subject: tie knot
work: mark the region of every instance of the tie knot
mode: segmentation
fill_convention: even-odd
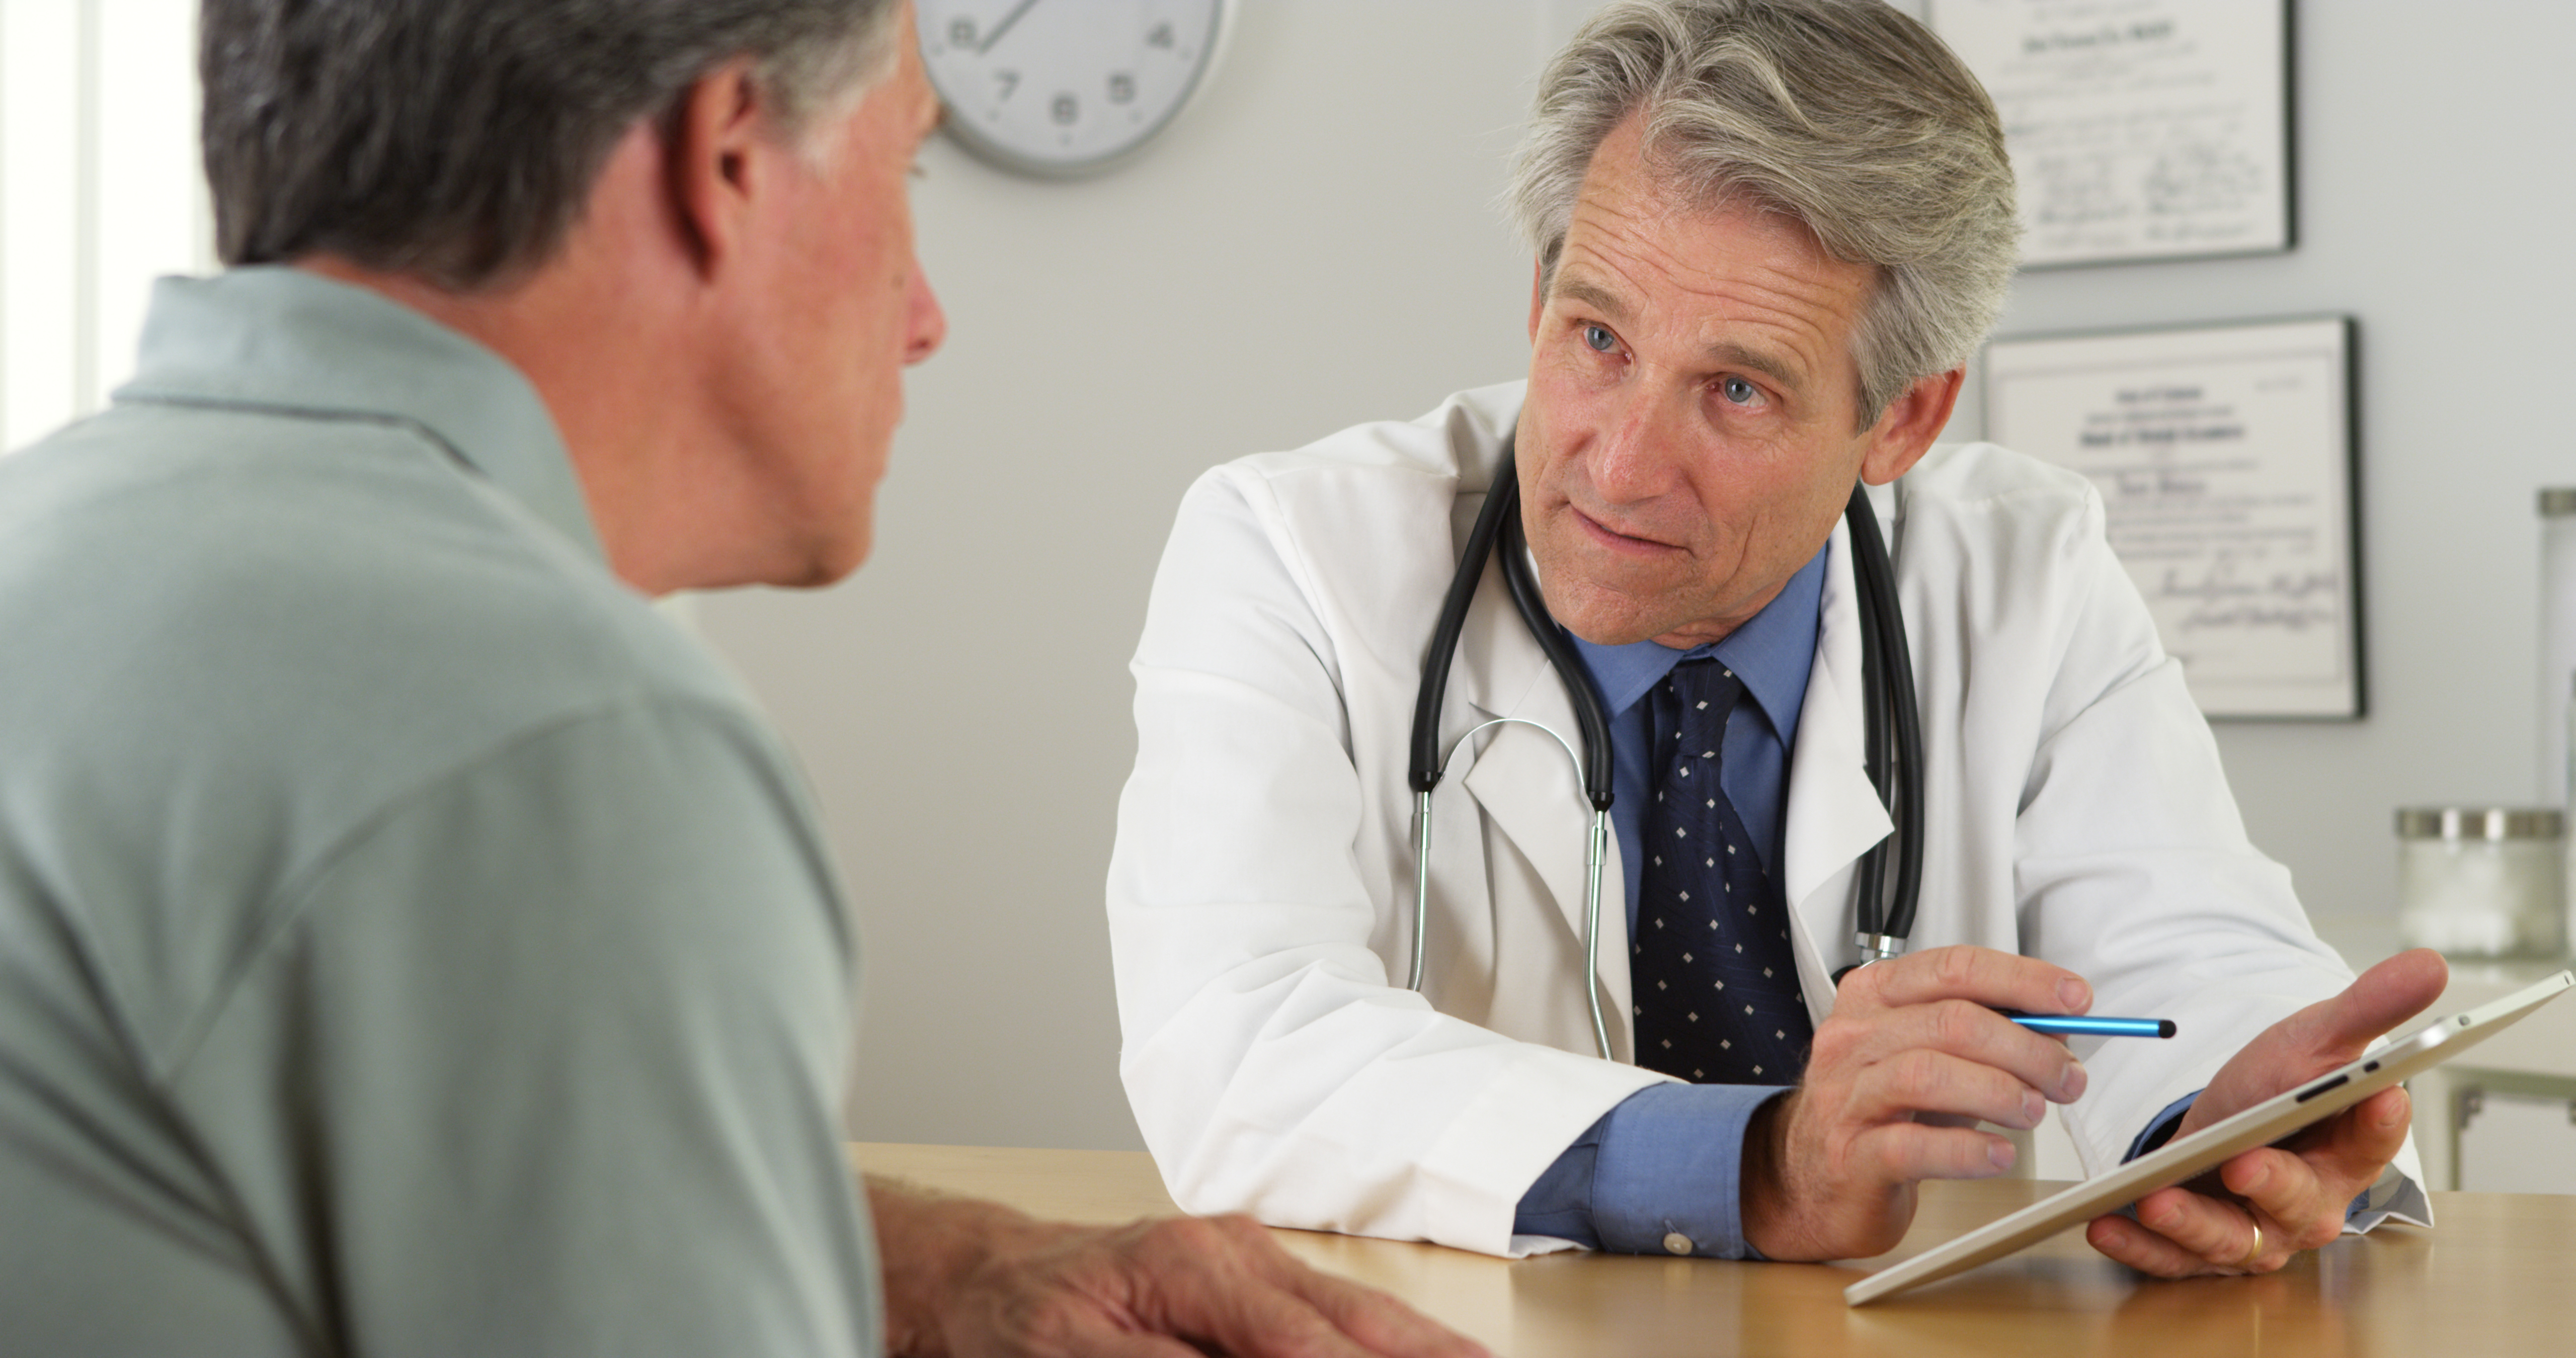
[[[1705,715],[1721,724],[1744,692],[1743,682],[1724,663],[1714,658],[1702,657],[1683,661],[1671,669],[1669,681],[1686,725]]]
[[[1670,733],[1676,744],[1674,753],[1685,758],[1696,757],[1713,761],[1717,758],[1729,716],[1744,691],[1743,684],[1723,663],[1709,657],[1684,661],[1671,670],[1666,686],[1675,721]]]

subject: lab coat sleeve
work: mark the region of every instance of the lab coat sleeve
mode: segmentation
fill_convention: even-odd
[[[2284,870],[2250,845],[2222,770],[2215,741],[2184,685],[2182,666],[2163,651],[2146,606],[2102,533],[2100,501],[2087,493],[2083,513],[2056,543],[2046,569],[2062,573],[2072,609],[2040,717],[2042,730],[2014,826],[2014,877],[2023,949],[2089,977],[2099,1012],[2174,1017],[2182,1031],[2171,1043],[2082,1038],[2072,1045],[2091,1071],[2087,1094],[2065,1113],[2088,1175],[2117,1166],[2134,1137],[2173,1101],[2200,1089],[2249,1036],[2349,984],[2352,972],[2312,931]],[[2410,1143],[2399,1164],[2420,1179]]]
[[[1142,1133],[1179,1205],[1193,1212],[1245,1210],[1272,1224],[1441,1243],[1496,1254],[1525,1253],[1539,1242],[1511,1236],[1521,1194],[1596,1120],[1628,1095],[1665,1077],[1505,1036],[1448,1015],[1390,980],[1384,883],[1373,888],[1354,851],[1365,803],[1350,750],[1340,650],[1262,475],[1237,465],[1211,471],[1186,498],[1157,577],[1136,659],[1138,760],[1122,798],[1106,899],[1123,1035],[1121,1073]]]

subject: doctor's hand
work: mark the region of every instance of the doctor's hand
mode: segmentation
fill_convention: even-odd
[[[2092,1004],[2091,988],[2080,976],[2045,962],[1991,949],[1958,946],[1911,954],[1854,970],[1840,984],[1833,1014],[1817,1030],[1799,1088],[1765,1106],[1747,1130],[1741,1206],[1746,1240],[1772,1260],[1865,1258],[1894,1247],[1910,1223],[1921,1179],[1994,1177],[2012,1167],[2016,1151],[2008,1138],[1960,1124],[1971,1118],[2023,1130],[2037,1126],[2048,1102],[2072,1103],[2085,1089],[2086,1071],[2061,1042],[2015,1025],[1994,1010],[2081,1015]]]
[[[2277,1145],[2242,1152],[2199,1180],[2150,1193],[2135,1203],[2135,1220],[2110,1215],[2091,1222],[2086,1237],[2101,1253],[2145,1272],[2163,1277],[2272,1272],[2300,1252],[2337,1239],[2351,1201],[2377,1181],[2404,1141],[2411,1113],[2407,1093],[2392,1086]],[[2258,1035],[2221,1069],[2185,1115],[2175,1135],[2188,1134],[2357,1059],[2376,1040],[2438,999],[2447,980],[2447,966],[2431,951],[2416,950],[2394,956],[2365,971],[2341,994],[2301,1010]]]
[[[1163,1219],[1104,1229],[1043,1222],[994,1203],[940,1196],[871,1176],[866,1182],[885,1278],[888,1353],[899,1358],[999,1358],[1007,1354],[1055,1358],[1189,1358],[1208,1353],[1260,1358],[1492,1358],[1487,1350],[1427,1319],[1386,1294],[1308,1268],[1291,1257],[1248,1217]]]

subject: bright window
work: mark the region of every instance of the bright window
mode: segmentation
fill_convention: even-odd
[[[16,448],[104,404],[106,395],[129,376],[152,280],[163,274],[208,272],[213,266],[211,221],[196,144],[195,0],[0,0],[0,448]]]

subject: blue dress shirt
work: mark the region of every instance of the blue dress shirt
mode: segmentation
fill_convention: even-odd
[[[1760,1257],[1743,1238],[1740,1210],[1742,1140],[1754,1114],[1786,1086],[1663,1084],[1637,1092],[1594,1123],[1527,1189],[1516,1210],[1514,1233],[1555,1237],[1618,1253],[1680,1252],[1723,1258]],[[1649,767],[1658,735],[1652,703],[1641,701],[1678,662],[1703,655],[1721,660],[1743,680],[1752,702],[1739,704],[1726,725],[1720,782],[1770,869],[1779,868],[1789,765],[1817,638],[1827,546],[1800,569],[1766,607],[1723,640],[1686,651],[1649,641],[1605,647],[1571,636],[1609,709],[1614,758],[1613,830],[1619,841],[1630,931],[1634,933],[1642,863],[1642,824],[1651,793]],[[2142,1129],[2125,1158],[2132,1159],[2170,1136],[2197,1092],[2164,1109]]]
[[[1731,1258],[1747,1257],[1739,1213],[1741,1142],[1754,1112],[1786,1087],[1668,1084],[1640,1090],[1595,1123],[1525,1192],[1515,1216],[1515,1233],[1556,1237],[1615,1252],[1664,1252],[1687,1240],[1690,1254]],[[1719,642],[1682,651],[1648,640],[1611,648],[1573,638],[1609,709],[1614,759],[1613,829],[1619,841],[1629,922],[1633,937],[1641,872],[1643,811],[1651,801],[1649,765],[1658,734],[1652,703],[1641,701],[1681,660],[1703,656],[1717,658],[1743,680],[1750,702],[1738,702],[1725,729],[1719,782],[1769,868],[1779,869],[1789,759],[1814,653],[1828,546],[1802,567],[1764,609]]]

